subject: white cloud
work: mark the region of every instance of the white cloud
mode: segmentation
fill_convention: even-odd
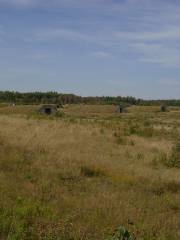
[[[55,28],[57,29],[47,29],[39,31],[40,32],[36,34],[36,38],[39,40],[53,40],[62,39],[74,41],[76,40],[86,41],[90,41],[88,40],[92,39],[90,35],[85,34],[81,32],[71,30],[67,29]]]
[[[103,58],[108,58],[112,57],[112,49],[116,49],[116,54],[121,51],[126,52],[129,56],[133,51],[137,56],[136,60],[141,62],[148,63],[159,64],[166,67],[177,67],[180,63],[180,49],[177,44],[178,40],[180,40],[180,28],[171,28],[166,31],[154,32],[119,32],[114,33],[110,31],[103,32],[99,32],[95,34],[89,32],[72,30],[70,29],[57,28],[53,29],[47,29],[41,30],[35,35],[35,40],[44,41],[56,41],[60,39],[65,40],[71,41],[75,41],[78,43],[85,42],[92,45],[101,46],[105,47],[109,50],[105,51],[96,51],[91,54],[96,57]]]
[[[91,10],[97,11],[87,17],[88,21],[84,17],[84,11],[79,18],[76,16],[78,21],[81,22],[76,29],[73,27],[74,21],[77,23],[75,18],[68,20],[72,23],[68,26],[61,23],[61,27],[48,28],[46,29],[42,27],[39,32],[34,34],[33,37],[27,37],[28,41],[49,41],[49,42],[61,40],[75,41],[77,43],[86,43],[107,49],[107,52],[99,51],[92,53],[93,56],[104,58],[108,58],[113,56],[108,52],[116,52],[117,56],[121,52],[126,53],[122,56],[131,56],[132,51],[138,57],[135,59],[142,62],[158,64],[168,67],[177,66],[180,62],[180,51],[179,47],[180,33],[180,19],[177,18],[180,9],[180,5],[174,5],[168,1],[156,0],[127,0],[125,1],[103,0],[38,0],[0,0],[0,3],[16,6],[28,7],[35,6],[41,6],[56,7],[57,10],[64,6],[71,7],[72,11],[75,7],[82,8],[87,12]],[[97,28],[95,24],[88,28],[86,22],[98,20],[101,20]],[[114,16],[112,17],[118,21],[108,21],[112,19],[108,16]],[[121,15],[117,15],[117,11],[122,11],[122,20]],[[95,20],[91,18],[95,15]],[[122,24],[119,22],[123,20]]]
[[[139,52],[142,56],[138,60],[142,62],[158,64],[162,65],[166,67],[175,67],[179,65],[180,63],[180,50],[178,50],[172,46],[167,47],[167,46],[160,44],[151,44],[141,43],[137,43],[137,44],[130,45]]]
[[[91,0],[87,1],[81,0],[0,0],[0,4],[3,3],[1,4],[12,6],[17,6],[21,7],[21,6],[25,7],[30,6],[37,6],[44,7],[42,6],[53,7],[58,7],[63,6],[80,8],[89,7],[95,8],[98,7],[102,7],[104,3],[105,4],[107,5],[107,4],[106,0]],[[108,2],[111,4],[114,2],[112,1]]]
[[[22,7],[31,6],[33,5],[37,2],[34,0],[0,0],[0,4],[2,4],[12,6],[24,6]]]
[[[137,60],[142,62],[147,63],[159,64],[166,67],[177,67],[180,63],[180,47],[179,43],[180,37],[180,28],[173,26],[169,26],[162,30],[146,31],[136,31],[138,32],[130,31],[119,31],[114,32],[114,38],[118,39],[121,44],[125,45],[130,47],[129,51],[134,52],[137,56]],[[156,28],[156,26],[153,27]]]
[[[123,39],[137,41],[155,41],[172,40],[176,40],[180,39],[180,28],[178,27],[171,27],[171,28],[164,30],[157,31],[151,32],[120,32],[116,32],[115,31],[114,36],[120,39]]]
[[[157,83],[163,86],[176,87],[180,87],[180,79],[173,78],[169,79],[164,78],[166,79],[161,79],[157,81]]]
[[[4,31],[2,26],[0,26],[0,41],[3,41],[3,38],[5,34],[5,31]]]
[[[92,57],[93,56],[100,58],[106,58],[104,59],[108,58],[112,58],[112,54],[108,52],[102,51],[96,51],[92,53]]]
[[[48,54],[42,53],[36,53],[34,54],[29,56],[29,58],[31,58],[35,60],[47,60],[50,56]]]

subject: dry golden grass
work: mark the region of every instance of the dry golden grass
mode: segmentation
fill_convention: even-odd
[[[161,113],[152,108],[136,107],[130,108],[129,112],[121,115],[114,113],[114,106],[88,106],[78,105],[76,106],[66,106],[63,110],[66,115],[62,118],[40,118],[32,113],[36,110],[29,106],[22,106],[11,108],[1,108],[0,115],[0,239],[27,239],[98,240],[105,240],[109,234],[120,225],[125,226],[137,239],[146,240],[178,240],[180,236],[180,168],[169,168],[163,163],[171,154],[172,148],[180,133],[180,125],[179,121],[180,111]]]
[[[15,106],[5,105],[5,103],[3,107],[3,105],[1,105],[0,110],[0,114],[7,114],[5,115],[11,114],[9,115],[16,114],[16,115],[19,114],[19,115],[26,114],[33,114],[38,108],[38,106],[24,105],[19,105]]]

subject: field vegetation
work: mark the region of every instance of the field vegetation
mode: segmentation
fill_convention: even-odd
[[[161,113],[158,106],[134,106],[129,108],[127,113],[119,114],[115,112],[116,107],[109,105],[65,105],[56,116],[43,116],[37,113],[37,106],[10,106],[5,104],[0,106],[0,239],[17,240],[89,240],[128,239],[119,237],[115,230],[122,226],[129,231],[132,240],[180,240],[180,108],[176,107],[169,108],[168,112]]]

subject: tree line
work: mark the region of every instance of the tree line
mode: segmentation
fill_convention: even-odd
[[[179,106],[180,106],[180,99],[162,100],[148,100],[138,99],[134,97],[130,96],[124,97],[120,96],[114,97],[110,96],[94,97],[85,97],[79,96],[72,94],[64,94],[56,92],[31,92],[23,93],[11,91],[0,91],[0,102],[2,103],[29,104],[99,104],[118,105],[122,104],[123,105],[144,105],[149,106],[158,105]]]

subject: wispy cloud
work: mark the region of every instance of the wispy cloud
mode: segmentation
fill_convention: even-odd
[[[58,28],[51,28],[53,29],[48,29],[40,30],[36,35],[36,39],[41,40],[54,40],[63,39],[73,41],[78,41],[76,40],[84,41],[88,41],[93,38],[91,36],[84,33],[68,29]]]
[[[5,31],[4,31],[2,26],[0,26],[0,41],[3,41],[3,38],[5,34]]]
[[[163,79],[157,80],[157,82],[159,85],[173,87],[180,87],[180,79],[172,78],[169,79],[165,78]]]
[[[41,60],[46,60],[50,58],[51,56],[49,54],[43,53],[36,53],[32,54],[28,56],[27,57],[31,59],[40,61]]]
[[[94,53],[93,51],[91,55],[98,58],[108,59],[113,57],[113,55],[111,53],[103,51],[95,51]]]
[[[78,31],[69,29],[57,28],[39,30],[39,32],[35,34],[35,40],[42,41],[58,41],[59,39],[71,41],[75,41],[80,44],[83,42],[93,45],[106,47],[108,51],[96,51],[91,54],[94,56],[104,58],[108,58],[113,57],[111,53],[115,48],[117,56],[120,50],[122,51],[136,54],[137,58],[135,59],[141,62],[155,64],[159,64],[166,67],[177,67],[180,63],[180,47],[177,40],[180,40],[180,28],[175,28],[173,27],[163,31],[145,32],[135,32],[129,31],[124,32],[100,31],[95,34],[87,32],[80,30]]]
[[[119,31],[121,32],[115,32],[114,35],[115,36],[120,39],[132,40],[135,41],[155,41],[172,40],[176,40],[180,39],[180,27],[172,27],[165,30],[158,30],[151,32],[143,32],[145,31],[137,32],[125,32]]]
[[[32,6],[37,2],[34,0],[0,0],[0,4],[6,5],[9,6],[21,6],[23,7]]]
[[[137,54],[137,60],[145,63],[154,64],[159,64],[166,67],[177,67],[180,63],[180,46],[179,42],[180,38],[180,27],[169,26],[165,29],[155,30],[150,32],[146,31],[120,31],[114,33],[114,37],[118,39],[122,44],[129,46],[129,49]]]
[[[141,44],[134,44],[133,47],[143,56],[138,59],[138,60],[142,62],[155,64],[159,64],[165,67],[177,67],[180,63],[180,49],[178,49],[172,46],[161,45],[140,43]]]
[[[99,95],[104,91],[109,92],[111,87],[112,93],[124,92],[140,95],[152,95],[161,96],[166,94],[161,92],[162,86],[173,96],[175,95],[179,96],[179,80],[178,80],[180,61],[180,2],[177,0],[0,0],[0,7],[1,23],[4,27],[0,29],[0,40],[2,39],[0,59],[0,68],[4,71],[4,75],[8,74],[8,69],[11,64],[16,69],[20,69],[18,72],[7,78],[22,79],[32,76],[34,71],[38,74],[37,80],[41,76],[42,81],[47,80],[47,86],[52,86],[52,77],[49,81],[48,73],[56,74],[58,76],[56,82],[60,90],[63,84],[68,88],[72,83],[69,79],[79,79],[79,85],[84,86],[84,78],[92,82],[92,94],[95,86],[99,79],[110,79],[108,85],[102,87],[102,82],[99,82]],[[150,92],[150,82],[153,82],[154,92]],[[124,89],[120,88],[124,83]],[[103,87],[108,89],[102,91]],[[117,84],[112,83],[117,80]],[[25,68],[27,72],[23,72]],[[61,83],[59,80],[61,76]]]
[[[89,7],[95,8],[102,7],[103,4],[107,5],[106,6],[110,4],[112,5],[115,2],[112,0],[110,0],[109,3],[105,0],[86,0],[88,1],[80,0],[50,0],[52,1],[46,0],[0,0],[0,4],[1,4],[14,7],[15,6],[17,6],[22,7],[20,6],[26,7],[30,6],[43,7],[43,6],[48,7],[58,7],[63,6],[80,8]]]

